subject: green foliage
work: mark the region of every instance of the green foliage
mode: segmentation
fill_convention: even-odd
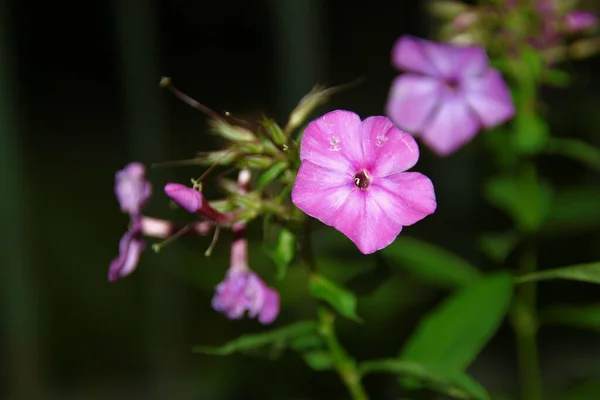
[[[497,263],[502,264],[515,248],[518,244],[520,238],[518,232],[512,231],[488,233],[481,235],[478,242],[481,250],[492,260]]]
[[[280,161],[275,163],[269,168],[261,174],[258,180],[257,186],[257,190],[261,191],[270,184],[274,181],[287,169],[288,165],[287,161]]]
[[[490,203],[506,212],[515,222],[520,229],[526,232],[533,232],[537,231],[548,216],[552,197],[551,187],[539,178],[533,167],[528,167],[523,169],[516,173],[512,174],[508,174],[489,179],[484,188],[484,194]]]
[[[266,252],[276,265],[277,269],[277,276],[280,280],[284,278],[288,267],[293,260],[295,255],[297,239],[295,234],[286,228],[282,226],[279,231],[277,241],[273,249],[265,248]]]
[[[549,139],[549,128],[544,119],[538,115],[531,112],[522,112],[517,113],[513,121],[514,128],[513,129],[512,139],[514,148],[520,152],[526,154],[535,154],[541,151],[546,145]]]
[[[310,368],[319,371],[331,369],[333,364],[332,358],[330,353],[326,348],[323,340],[320,335],[314,334],[303,336],[294,339],[291,343],[290,348],[299,353]]]
[[[484,388],[465,373],[458,371],[441,373],[430,366],[415,362],[396,359],[383,359],[381,360],[367,361],[359,364],[359,370],[362,375],[381,372],[394,374],[404,378],[409,378],[418,381],[435,390],[458,399],[488,400],[490,397]]]
[[[473,360],[495,332],[505,315],[512,297],[512,279],[510,275],[501,273],[484,278],[468,287],[460,290],[422,320],[418,327],[406,344],[401,353],[401,360],[417,362],[445,373],[453,373],[457,371],[463,371]]]
[[[290,346],[293,341],[303,337],[313,335],[317,330],[317,323],[314,321],[302,321],[284,327],[259,333],[243,335],[219,347],[194,346],[192,350],[197,353],[226,356],[236,353],[245,353],[258,350],[281,350]]]
[[[600,304],[584,305],[575,305],[566,304],[562,305],[556,305],[545,309],[541,315],[542,323],[549,324],[555,324],[571,326],[573,327],[593,330],[600,333]]]
[[[600,284],[600,262],[596,262],[597,263],[582,264],[541,271],[532,273],[516,278],[516,283],[521,283],[534,281],[558,279],[572,280],[590,283]]]
[[[545,150],[547,153],[560,155],[581,163],[594,170],[600,172],[600,149],[581,140],[570,138],[551,138],[548,142]]]
[[[541,233],[545,235],[556,234],[571,234],[575,232],[593,229],[600,227],[600,187],[572,187],[570,188],[563,188],[557,191],[553,198],[548,216]]]
[[[479,272],[476,267],[452,253],[446,250],[423,241],[405,236],[402,236],[392,244],[381,251],[385,259],[389,260],[393,264],[397,264],[415,274],[426,280],[442,286],[454,288],[467,286],[477,281],[480,276]]]
[[[314,274],[310,276],[309,285],[309,290],[312,296],[327,303],[341,315],[349,319],[360,322],[361,320],[356,313],[356,307],[357,303],[356,296],[351,292],[322,276],[323,275]]]

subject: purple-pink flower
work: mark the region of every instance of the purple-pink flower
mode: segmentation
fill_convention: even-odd
[[[565,27],[569,32],[574,33],[581,32],[589,29],[595,26],[598,22],[598,18],[593,14],[589,12],[579,10],[575,10],[566,14],[563,21]]]
[[[221,223],[231,222],[233,219],[233,215],[220,212],[211,207],[209,203],[204,198],[201,192],[197,190],[178,183],[167,183],[164,188],[165,193],[177,204],[188,212],[198,214],[203,216],[210,220]]]
[[[388,118],[381,116],[370,117],[362,121],[358,115],[350,111],[338,110],[326,114],[309,124],[303,134],[300,152],[301,164],[292,192],[292,202],[306,213],[335,228],[351,239],[362,253],[369,254],[385,247],[394,241],[404,226],[411,225],[435,211],[436,203],[433,185],[429,178],[417,172],[405,172],[417,163],[419,156],[419,149],[414,139],[408,134],[399,130]]]
[[[485,50],[478,46],[463,46],[433,42],[409,36],[403,36],[395,43],[392,54],[393,65],[399,69],[406,72],[395,79],[392,84],[385,112],[398,127],[418,137],[437,154],[444,156],[450,154],[474,138],[481,128],[491,128],[503,123],[512,117],[515,111],[509,90],[500,73],[490,66]]]
[[[129,214],[130,220],[130,225],[128,230],[121,239],[119,245],[119,254],[111,263],[109,269],[108,278],[110,282],[114,282],[120,278],[128,275],[134,271],[137,266],[140,257],[145,245],[143,240],[142,225],[142,210],[150,198],[152,190],[150,182],[145,178],[145,166],[139,163],[135,162],[129,164],[122,170],[116,172],[114,190],[122,212]]]
[[[212,300],[212,305],[215,310],[224,313],[229,319],[240,319],[247,313],[248,317],[253,318],[258,317],[259,322],[263,324],[269,324],[273,322],[279,313],[279,293],[265,284],[256,273],[248,268],[231,267],[228,271],[225,280],[216,287],[216,293]]]

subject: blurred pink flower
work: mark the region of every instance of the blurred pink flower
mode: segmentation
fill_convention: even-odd
[[[210,220],[221,223],[231,222],[233,219],[233,215],[220,212],[211,207],[209,203],[204,198],[201,192],[197,190],[178,183],[167,183],[164,188],[165,193],[177,204],[188,212],[201,215]]]
[[[491,67],[484,49],[478,46],[460,46],[433,42],[404,35],[395,43],[392,54],[392,63],[399,69],[406,72],[395,79],[391,87],[385,112],[398,127],[418,137],[437,154],[444,156],[450,154],[474,138],[481,128],[489,128],[499,125],[511,118],[515,111],[510,92],[499,71]]]
[[[419,157],[418,146],[412,137],[396,128],[388,118],[381,116],[370,117],[362,122],[358,115],[350,111],[338,110],[326,114],[309,124],[303,134],[300,152],[301,165],[292,192],[292,200],[302,211],[337,229],[353,241],[362,253],[369,254],[385,247],[394,241],[404,226],[411,225],[435,211],[436,203],[433,185],[429,178],[417,172],[404,172],[415,165]]]
[[[584,11],[576,10],[570,12],[565,16],[563,21],[565,28],[569,31],[573,33],[584,31],[593,27],[598,23],[598,18],[594,14]]]

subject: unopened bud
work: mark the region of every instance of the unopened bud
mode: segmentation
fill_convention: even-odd
[[[198,153],[198,159],[205,165],[211,165],[215,164],[222,165],[231,165],[240,156],[239,151],[232,149],[228,149],[226,150],[222,150],[210,152],[202,153]]]
[[[285,136],[282,130],[274,120],[268,118],[264,118],[260,123],[263,128],[265,132],[276,144],[281,145],[285,144]]]
[[[233,142],[249,142],[256,141],[256,136],[249,130],[245,128],[239,126],[235,126],[228,123],[222,120],[211,120],[210,124],[212,132],[215,134]]]
[[[238,161],[237,165],[242,168],[259,169],[267,169],[272,165],[273,161],[271,157],[258,155],[249,155],[244,157]]]

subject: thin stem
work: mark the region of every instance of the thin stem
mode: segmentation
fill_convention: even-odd
[[[329,350],[333,360],[334,365],[337,371],[353,400],[368,400],[369,398],[364,389],[361,382],[361,376],[358,370],[355,362],[339,342],[335,333],[334,326],[335,315],[324,306],[320,306],[318,311],[319,317],[319,333],[323,338]]]
[[[323,339],[329,351],[336,369],[353,400],[370,400],[362,385],[360,372],[358,371],[355,360],[350,356],[340,343],[335,333],[334,323],[335,315],[325,305],[320,305],[318,310],[319,324],[319,333]],[[304,230],[302,238],[301,255],[303,261],[309,268],[312,274],[316,272],[316,265],[312,251],[311,234],[311,219],[306,217],[304,224]]]
[[[538,357],[537,336],[538,325],[536,309],[536,282],[529,282],[520,285],[511,312],[512,321],[516,335],[519,377],[522,394],[522,400],[542,400],[542,384]],[[519,275],[523,275],[535,272],[537,268],[537,259],[535,247],[530,243],[524,250],[521,256],[519,270]]]

